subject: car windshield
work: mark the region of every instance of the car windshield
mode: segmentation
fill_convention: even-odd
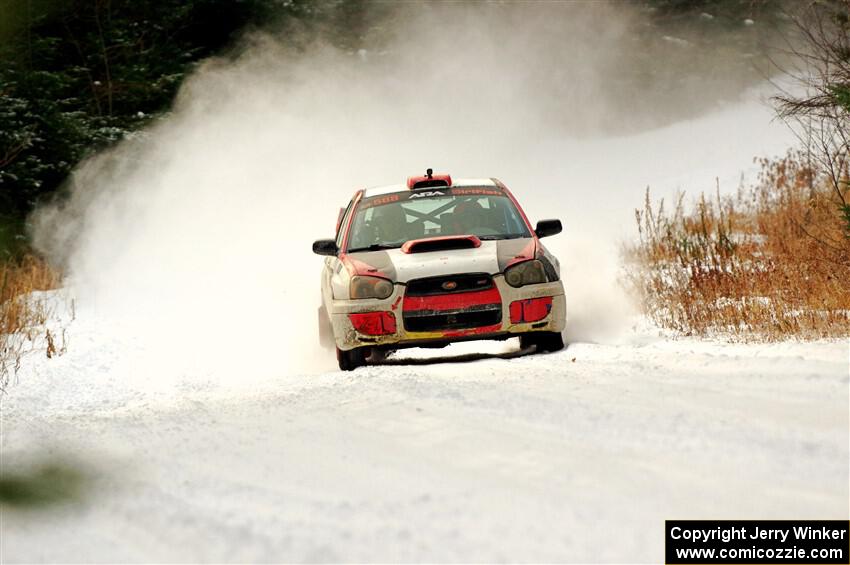
[[[443,188],[395,193],[367,198],[360,202],[351,226],[348,248],[348,252],[399,247],[406,241],[429,237],[456,235],[475,235],[482,239],[502,239],[530,237],[528,229],[519,212],[512,202],[500,189],[485,188]]]

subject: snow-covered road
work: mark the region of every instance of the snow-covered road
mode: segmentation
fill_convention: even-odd
[[[19,505],[0,505],[0,562],[200,562],[457,561],[662,562],[665,519],[848,519],[850,512],[850,346],[847,341],[742,345],[664,337],[641,321],[630,332],[629,301],[617,284],[621,241],[634,241],[633,212],[649,185],[653,199],[731,192],[758,178],[753,158],[781,155],[798,141],[764,101],[777,93],[767,84],[705,107],[683,95],[693,114],[685,121],[656,120],[670,109],[636,104],[635,122],[613,132],[592,127],[625,112],[606,100],[636,79],[629,97],[652,99],[652,73],[622,67],[639,34],[620,19],[576,5],[576,18],[529,17],[496,20],[495,2],[440,21],[437,7],[427,3],[426,18],[409,20],[415,31],[438,21],[441,35],[458,41],[413,41],[402,30],[387,50],[363,51],[355,65],[349,53],[321,48],[306,54],[259,35],[239,55],[206,62],[186,81],[168,117],[76,168],[68,202],[42,209],[33,220],[38,248],[68,265],[67,285],[76,288],[76,319],[68,327],[68,353],[58,358],[31,357],[0,402],[0,473],[31,495]],[[431,166],[458,176],[498,176],[514,189],[532,220],[560,217],[567,229],[550,247],[560,257],[569,306],[566,350],[553,355],[515,355],[517,344],[467,344],[442,351],[412,351],[386,365],[338,373],[331,353],[313,352],[320,260],[309,252],[313,239],[332,235],[338,209],[357,187],[398,182]],[[699,84],[710,89],[716,77],[698,76]]]
[[[848,398],[848,343],[720,345],[705,341],[660,339],[643,330],[617,345],[574,344],[556,355],[498,355],[505,345],[483,343],[420,355],[413,362],[308,376],[281,376],[233,386],[192,378],[165,388],[147,388],[122,381],[96,362],[111,344],[81,338],[67,356],[38,364],[42,370],[22,378],[2,400],[2,450],[6,474],[51,464],[65,466],[82,477],[82,494],[51,506],[28,508],[2,507],[2,557],[3,562],[341,561],[578,561],[657,562],[662,559],[664,518],[848,518]],[[492,356],[467,362],[425,358],[481,350]]]

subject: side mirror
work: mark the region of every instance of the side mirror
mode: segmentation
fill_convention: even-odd
[[[322,239],[314,241],[312,248],[312,252],[318,255],[331,256],[336,255],[338,250],[334,239]]]
[[[562,225],[560,220],[556,219],[548,219],[546,220],[540,220],[537,224],[535,232],[538,238],[542,238],[560,233],[562,230]]]

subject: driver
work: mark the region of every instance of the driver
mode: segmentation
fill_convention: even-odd
[[[476,234],[481,235],[482,228],[485,230],[490,229],[489,215],[487,210],[476,200],[467,200],[458,204],[454,209],[452,220],[454,233],[461,234]]]
[[[409,237],[408,223],[403,208],[397,204],[391,204],[376,208],[373,215],[372,223],[377,227],[377,231],[379,242],[384,243],[397,243],[406,241]]]

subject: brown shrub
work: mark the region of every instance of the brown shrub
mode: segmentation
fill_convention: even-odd
[[[645,313],[661,326],[689,335],[723,335],[739,339],[777,340],[789,337],[808,339],[850,335],[850,233],[841,192],[799,152],[793,152],[781,160],[761,160],[762,171],[755,186],[740,189],[736,196],[708,198],[703,194],[692,211],[686,213],[681,196],[671,212],[665,210],[663,201],[655,208],[647,191],[644,208],[636,211],[640,242],[626,247],[627,281],[640,297]]]
[[[35,292],[57,288],[60,282],[60,275],[42,259],[33,255],[27,255],[22,258],[0,265],[0,390],[4,390],[9,381],[18,372],[23,357],[28,353],[43,351],[49,357],[65,353],[64,329],[51,331],[46,325],[55,316],[54,303]]]

